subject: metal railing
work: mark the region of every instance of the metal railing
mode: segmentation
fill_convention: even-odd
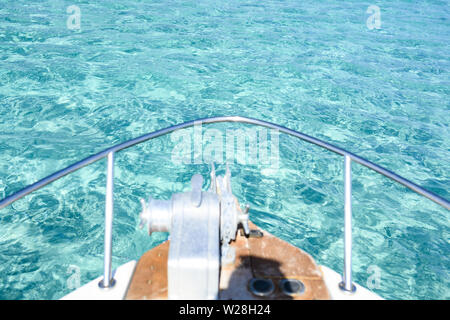
[[[84,159],[50,175],[1,200],[0,205],[1,209],[32,192],[62,177],[103,158],[108,157],[107,173],[105,215],[105,238],[104,271],[103,280],[99,283],[99,287],[106,288],[114,286],[115,281],[112,277],[111,265],[112,251],[112,229],[113,213],[114,153],[149,140],[171,133],[178,130],[198,125],[225,122],[236,122],[261,126],[279,131],[316,145],[340,155],[344,156],[344,184],[345,188],[344,223],[344,263],[343,280],[338,286],[344,291],[355,292],[355,287],[352,282],[352,236],[351,161],[356,162],[387,177],[421,195],[450,210],[450,202],[445,199],[390,171],[363,158],[336,146],[321,140],[276,124],[256,119],[238,116],[224,116],[207,118],[191,121],[176,125],[150,133],[141,136],[116,145]]]

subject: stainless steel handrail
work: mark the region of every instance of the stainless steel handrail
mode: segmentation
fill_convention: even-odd
[[[176,125],[150,133],[141,136],[116,145],[84,159],[50,175],[30,185],[0,201],[0,209],[5,207],[28,194],[62,177],[105,157],[108,157],[108,167],[105,218],[105,260],[103,286],[108,287],[114,285],[111,276],[111,250],[112,242],[108,240],[112,233],[112,178],[113,154],[117,152],[151,139],[165,135],[178,130],[198,125],[225,122],[237,122],[261,126],[279,131],[316,145],[340,155],[344,156],[345,203],[344,250],[344,263],[343,282],[340,286],[342,290],[350,291],[354,289],[351,280],[351,249],[352,245],[351,228],[351,161],[358,163],[387,177],[421,195],[450,210],[450,205],[449,201],[390,171],[350,152],[324,141],[279,125],[256,119],[238,116],[227,116],[206,118],[191,121]]]

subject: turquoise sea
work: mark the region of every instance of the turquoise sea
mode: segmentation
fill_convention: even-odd
[[[1,0],[0,5],[0,199],[68,165],[112,145],[161,128],[202,117],[225,115],[242,115],[270,121],[328,141],[386,167],[449,200],[450,196],[450,7],[448,1],[301,1],[297,0],[97,1]],[[102,160],[43,188],[0,211],[0,299],[57,299],[102,274],[103,258],[103,230],[106,160]],[[386,299],[450,299],[450,212],[362,166],[353,163],[353,257],[355,281],[364,286],[372,284],[376,271],[380,280],[373,290]],[[251,205],[250,218],[261,227],[310,253],[319,263],[341,272],[343,265],[343,158],[290,137],[279,136],[279,169],[273,170],[262,165],[231,164],[233,191],[240,201]],[[170,159],[174,144],[167,136],[116,154],[115,206],[113,268],[135,258],[167,238],[167,234],[148,235],[137,228],[141,197],[153,196],[167,200],[173,192],[188,190],[191,175],[200,171],[207,179],[208,163],[177,165]],[[374,28],[368,6],[378,6],[380,26]],[[223,124],[210,126],[219,130],[249,127]],[[79,20],[72,20],[70,6],[79,8]],[[225,165],[219,164],[217,170],[222,174]]]

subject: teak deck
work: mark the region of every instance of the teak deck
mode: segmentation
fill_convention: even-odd
[[[303,251],[259,228],[250,222],[250,228],[259,230],[263,232],[263,237],[257,238],[247,238],[239,233],[231,245],[236,251],[236,257],[233,264],[222,266],[220,276],[219,298],[225,300],[257,299],[268,300],[278,299],[315,300],[329,299],[330,297],[320,270],[310,255]],[[138,300],[145,299],[168,299],[168,293],[167,264],[169,248],[169,240],[150,250],[143,255],[137,264],[135,271],[126,295],[126,299]],[[248,289],[249,281],[253,278],[260,278],[271,279],[276,287],[273,293],[266,297],[254,296]],[[306,290],[300,295],[285,295],[278,286],[280,279],[296,279],[302,281]]]

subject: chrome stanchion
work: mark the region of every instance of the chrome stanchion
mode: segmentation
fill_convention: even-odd
[[[345,213],[344,222],[344,266],[343,281],[339,285],[339,289],[349,292],[355,292],[356,288],[352,282],[352,201],[351,196],[352,192],[351,169],[351,160],[350,156],[346,155],[344,157],[344,166],[345,196],[345,200],[344,209]]]
[[[110,288],[115,285],[115,281],[112,276],[112,244],[113,210],[113,195],[114,173],[114,152],[109,152],[107,156],[107,177],[106,190],[105,213],[105,222],[104,245],[104,275],[103,279],[99,283],[99,287],[104,288]]]

